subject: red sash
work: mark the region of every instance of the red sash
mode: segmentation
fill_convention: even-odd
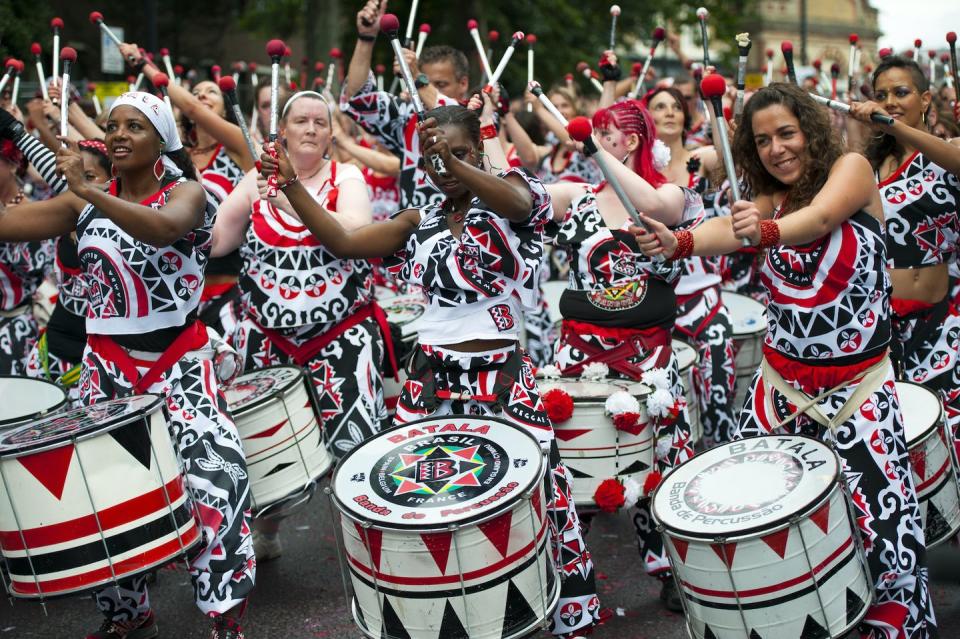
[[[217,284],[205,284],[201,294],[201,301],[204,302],[210,301],[221,296],[237,285],[237,282],[224,282]]]
[[[611,369],[632,379],[639,380],[649,366],[628,361],[638,355],[646,361],[656,349],[661,348],[652,367],[664,367],[668,364],[672,352],[670,331],[662,327],[653,327],[645,329],[637,329],[600,326],[586,322],[564,319],[562,322],[561,341],[581,351],[588,356],[585,360],[562,369],[561,373],[565,376],[573,376],[581,374],[585,366],[591,363],[603,363]],[[581,337],[581,335],[590,335],[617,340],[621,343],[609,350],[592,344]]]

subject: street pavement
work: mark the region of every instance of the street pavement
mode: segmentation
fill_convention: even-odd
[[[251,600],[245,623],[247,639],[359,639],[363,636],[354,625],[345,601],[331,524],[331,514],[325,497],[318,496],[306,509],[286,521],[283,530],[284,555],[281,559],[259,565],[257,577],[258,586]],[[680,639],[686,637],[682,616],[667,612],[658,601],[659,584],[642,574],[629,514],[598,516],[587,539],[595,560],[601,603],[609,617],[590,639]],[[17,600],[11,605],[0,601],[0,639],[81,639],[99,625],[99,617],[90,598],[61,600],[47,603],[47,617],[39,604]],[[189,577],[181,567],[161,571],[150,592],[162,639],[208,639],[211,625],[194,607]],[[960,549],[949,545],[931,552],[932,588],[942,639],[960,638]]]

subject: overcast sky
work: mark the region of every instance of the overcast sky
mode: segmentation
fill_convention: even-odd
[[[880,39],[880,46],[888,46],[900,51],[913,47],[913,41],[919,37],[923,42],[923,49],[946,47],[945,35],[949,31],[960,32],[960,0],[921,0],[914,2],[903,0],[871,0],[871,4],[879,10],[879,25],[884,34]]]

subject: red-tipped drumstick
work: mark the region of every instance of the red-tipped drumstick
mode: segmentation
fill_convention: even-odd
[[[788,40],[786,40],[781,43],[781,49],[784,59],[787,73],[786,74],[788,79],[793,85],[798,85],[794,66],[793,55],[793,44]]]
[[[135,87],[136,77],[132,75],[129,75],[125,78],[128,85],[128,89],[131,93],[135,91]]]
[[[914,59],[919,63],[921,58],[921,54],[922,40],[918,38],[914,40]]]
[[[169,79],[175,79],[176,75],[174,71],[169,49],[165,47],[160,49],[161,57]]]
[[[844,113],[849,113],[851,109],[850,105],[845,103],[820,96],[814,93],[808,94],[817,102],[834,110]],[[870,117],[872,121],[889,126],[893,126],[894,120],[891,116],[874,112]]]
[[[420,0],[413,0],[409,16],[405,34],[405,41],[409,47],[412,42],[412,37],[419,1]]]
[[[224,96],[225,100],[240,128],[254,163],[258,160],[256,149],[249,130],[246,124],[245,119],[241,111],[236,92],[236,83],[232,76],[224,76],[219,79],[218,84],[221,91]]]
[[[830,72],[831,80],[831,98],[835,100],[838,96],[837,85],[838,80],[840,71],[840,67],[839,63],[835,62],[831,66]]]
[[[478,23],[475,19],[470,19],[467,24],[467,28],[474,43],[478,54],[485,78],[487,80],[493,76],[493,72],[491,68],[479,34]]]
[[[848,97],[851,99],[855,99],[855,83],[854,79],[856,70],[856,62],[857,52],[858,34],[852,32],[849,36],[849,40],[850,48],[848,62]]]
[[[570,73],[566,73],[564,77],[564,81],[566,86],[569,90],[574,90],[575,86],[574,85],[574,74]]]
[[[25,68],[24,62],[20,60],[14,60],[15,65],[13,75],[13,86],[11,96],[11,105],[16,105],[18,98],[20,82],[20,78]]]
[[[610,7],[611,23],[610,34],[609,49],[614,51],[616,43],[616,29],[618,17],[621,15],[621,7],[615,4]]]
[[[103,14],[97,11],[93,11],[89,15],[90,22],[98,26],[104,34],[111,39],[118,48],[123,44],[113,31],[105,24]],[[132,64],[137,60],[132,54],[128,56],[128,62]]]
[[[286,45],[284,53],[284,77],[287,88],[291,85],[292,79],[292,73],[290,65],[290,58],[292,55],[292,51],[290,47]]]
[[[602,93],[603,89],[602,84],[598,81],[588,63],[582,61],[577,64],[577,71],[587,79],[597,91]]]
[[[952,80],[952,86],[958,91],[960,91],[960,77],[958,77],[958,66],[956,48],[957,36],[955,32],[951,31],[946,34],[946,38],[949,48],[950,72]]]
[[[60,133],[61,137],[66,137],[68,132],[69,83],[71,66],[77,60],[77,54],[76,50],[70,47],[64,47],[60,52],[60,58],[62,62],[62,81],[60,86],[62,87],[62,98],[60,102],[61,119],[60,126]]]
[[[489,92],[498,82],[507,65],[512,57],[517,46],[525,38],[525,34],[521,31],[517,31],[512,36],[511,41],[506,50],[492,76],[490,77],[484,90]]]
[[[4,62],[5,73],[0,80],[0,92],[1,94],[6,85],[13,76],[17,67],[15,58],[9,57]]]
[[[59,80],[59,58],[61,33],[64,26],[64,21],[59,17],[55,17],[50,21],[50,26],[53,34],[52,67],[52,73],[55,81]],[[45,82],[40,83],[45,85]]]
[[[271,60],[270,116],[268,138],[270,142],[276,143],[278,136],[278,127],[279,79],[280,63],[287,49],[285,43],[277,38],[267,42],[266,51]],[[278,176],[276,172],[268,177],[268,197],[276,197],[278,189]]]
[[[645,78],[658,47],[665,38],[665,29],[662,27],[656,27],[653,32],[652,37],[652,43],[636,82],[633,93],[633,97],[637,97],[641,96],[644,90]]]
[[[338,70],[338,62],[342,57],[342,51],[338,48],[335,47],[330,49],[329,56],[330,61],[327,68],[326,85],[332,92],[333,88],[333,82]]]
[[[494,45],[498,43],[500,38],[500,33],[496,30],[488,30],[488,45],[486,49],[486,53],[488,61],[493,58],[494,50]]]
[[[878,55],[880,59],[883,59],[889,57],[893,54],[893,50],[889,47],[885,47],[878,50]]]
[[[172,105],[169,96],[168,89],[170,81],[169,76],[161,71],[153,75],[152,84],[159,90],[163,97],[164,101],[171,110],[172,113]]]
[[[534,50],[537,39],[535,34],[530,33],[526,37],[526,42],[528,46],[527,55],[527,79],[528,85],[534,81]],[[526,106],[528,112],[532,112],[532,104],[528,103]]]
[[[565,128],[568,126],[568,121],[543,92],[540,83],[533,81],[528,84],[528,89],[540,102]]]
[[[733,201],[741,200],[741,195],[729,139],[728,138],[722,103],[722,97],[726,91],[726,82],[720,74],[713,73],[705,76],[700,84],[701,94],[711,103],[716,127],[714,138],[714,143],[720,146],[726,174],[730,185]],[[750,246],[749,238],[741,238],[742,246]]]
[[[248,69],[250,73],[251,87],[255,88],[259,82],[259,78],[257,72],[258,66],[256,62],[252,61],[248,63]]]
[[[45,75],[43,70],[42,55],[42,46],[37,42],[31,43],[31,53],[34,55],[37,74],[42,95],[44,101],[48,101],[49,97],[47,89],[47,85]]]
[[[738,48],[738,68],[736,85],[737,87],[737,97],[735,103],[734,116],[738,121],[742,112],[745,95],[745,86],[746,70],[751,44],[749,33],[741,33],[736,36]]]
[[[90,82],[87,86],[87,91],[91,98],[94,109],[95,114],[98,118],[101,114],[102,110],[102,106],[99,97],[96,92],[97,88],[97,84]]]
[[[212,78],[215,83],[219,83],[219,81],[222,76],[222,68],[218,65],[211,65],[211,74]]]
[[[418,59],[421,54],[426,41],[431,31],[431,26],[427,23],[420,24],[415,53]]]
[[[928,74],[930,86],[934,84],[936,80],[936,62],[937,52],[931,48],[928,52]]]
[[[375,68],[377,89],[379,91],[383,91],[384,83],[384,74],[386,70],[385,65],[381,64],[377,64]]]
[[[766,66],[764,84],[769,86],[773,80],[773,69],[774,67],[773,62],[774,52],[772,48],[767,48],[765,52],[766,57],[767,61]]]

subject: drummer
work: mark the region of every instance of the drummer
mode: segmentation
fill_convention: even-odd
[[[540,182],[516,168],[494,176],[482,169],[481,122],[475,111],[454,104],[429,110],[418,128],[424,156],[440,156],[448,175],[439,175],[428,160],[426,172],[446,197],[441,204],[400,211],[388,221],[347,230],[299,184],[284,150],[277,146],[278,162],[263,154],[263,174],[269,174],[279,166],[282,190],[306,225],[331,252],[342,257],[364,258],[389,257],[388,263],[404,282],[424,287],[428,305],[419,322],[419,340],[397,408],[395,423],[400,424],[432,415],[463,414],[497,415],[532,432],[544,445],[550,444],[554,498],[561,503],[548,518],[558,527],[559,547],[554,548],[563,580],[559,604],[552,620],[552,632],[559,636],[577,635],[600,619],[591,558],[585,547],[570,490],[571,476],[561,461],[528,358],[518,344],[522,307],[533,305],[539,274],[543,228],[550,216],[550,199]],[[486,144],[486,153],[499,144],[494,135]]]
[[[841,457],[861,530],[876,597],[865,618],[868,637],[937,637],[928,584],[923,534],[888,350],[891,337],[882,208],[869,163],[857,154],[844,154],[826,114],[798,86],[776,83],[757,92],[747,104],[734,140],[734,156],[742,159],[743,171],[755,200],[734,202],[732,217],[710,219],[695,229],[674,232],[648,215],[644,217],[654,232],[632,229],[647,255],[663,255],[672,261],[694,255],[716,255],[736,251],[744,237],[768,252],[761,277],[770,294],[768,331],[764,343],[764,359],[753,380],[738,427],[737,437],[782,433],[811,435],[829,441]]]
[[[215,381],[212,353],[205,328],[196,319],[214,216],[188,156],[184,153],[172,112],[161,99],[146,93],[125,93],[113,103],[107,117],[105,141],[116,177],[104,188],[86,180],[82,156],[73,142],[57,152],[57,166],[71,190],[48,201],[25,204],[0,212],[0,241],[32,241],[58,237],[77,230],[80,267],[90,290],[87,318],[88,339],[80,382],[81,400],[88,405],[116,397],[151,392],[165,396],[171,435],[184,466],[188,486],[200,513],[205,546],[190,564],[196,604],[204,614],[213,617],[213,636],[223,639],[243,639],[240,618],[254,584],[255,562],[250,536],[249,488],[241,442]],[[96,602],[105,617],[100,629],[87,639],[122,639],[129,636],[156,637],[157,628],[142,575],[95,593]]]

